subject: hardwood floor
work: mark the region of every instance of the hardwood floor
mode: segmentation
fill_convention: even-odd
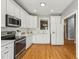
[[[59,46],[45,45],[31,45],[33,46],[29,48],[26,53],[23,57],[22,59],[76,59],[76,51],[75,47],[76,49],[75,44],[72,43],[74,42],[65,42],[65,45],[63,46]]]

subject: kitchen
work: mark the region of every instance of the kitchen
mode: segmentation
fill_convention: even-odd
[[[54,59],[52,58],[57,59],[57,58],[64,59],[62,58],[67,59],[74,59],[78,58],[77,55],[77,49],[76,51],[77,47],[76,48],[77,41],[76,43],[77,39],[77,36],[75,32],[77,32],[77,20],[78,22],[77,18],[78,14],[77,16],[78,8],[78,0],[74,1],[76,0],[63,0],[59,1],[55,0],[51,1],[53,0],[48,1],[46,0],[41,1],[39,0],[30,0],[32,1],[28,0],[1,0],[1,59],[34,59],[32,58],[37,59],[38,57],[38,55],[40,55],[39,58],[41,59]],[[75,13],[76,15],[76,21],[74,20],[76,22],[75,25],[76,29],[74,31],[75,34],[74,34],[76,38],[75,38],[72,40],[65,40],[69,38],[67,37],[66,39],[64,36],[65,32],[64,31],[64,24],[65,26],[64,20],[66,19],[70,19],[70,17],[74,15]],[[53,56],[54,54],[62,55],[61,57],[57,56],[59,57]],[[62,49],[66,49],[68,50],[65,50],[64,52],[58,51],[60,50],[64,50]],[[48,57],[46,58],[45,54],[45,52]],[[44,49],[44,54],[42,50]],[[53,52],[56,50],[58,52]],[[70,56],[68,56],[69,54],[67,53],[70,53]],[[41,57],[44,56],[45,58]],[[74,16],[73,19],[75,19]],[[72,48],[73,46],[75,48]],[[66,54],[61,54],[64,53]],[[69,39],[71,39],[70,37]],[[66,48],[64,48],[65,46]],[[70,48],[68,47],[72,47]],[[35,56],[34,54],[35,52]],[[68,48],[70,49],[68,49],[67,48]],[[60,52],[62,53],[59,53]],[[63,56],[65,57],[62,57]],[[69,57],[66,57],[67,56]]]

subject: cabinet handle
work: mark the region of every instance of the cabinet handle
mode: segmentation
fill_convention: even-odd
[[[54,34],[56,32],[51,32]]]
[[[4,53],[5,54],[9,53],[8,52],[8,51]]]

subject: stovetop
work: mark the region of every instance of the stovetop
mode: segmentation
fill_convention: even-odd
[[[5,32],[1,32],[1,40],[19,40],[23,38],[25,38],[25,36],[15,36],[16,32],[15,34],[15,31],[9,31],[7,32],[6,30]]]

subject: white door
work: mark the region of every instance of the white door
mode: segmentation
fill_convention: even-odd
[[[64,44],[63,33],[63,29],[62,31],[63,26],[61,25],[63,25],[61,21],[61,16],[51,16],[51,45],[63,45]]]
[[[57,36],[56,38],[57,33],[56,20],[56,16],[51,16],[51,23],[50,21],[51,25],[51,45],[56,45],[57,41],[56,42]]]
[[[56,31],[56,24],[51,24],[51,43],[52,45],[56,45],[57,41],[55,40],[57,39],[56,34],[57,36]]]
[[[62,23],[61,18],[59,15],[57,18],[57,45],[63,45],[64,43],[64,41],[63,36],[64,38],[63,32],[63,28],[64,28]]]

